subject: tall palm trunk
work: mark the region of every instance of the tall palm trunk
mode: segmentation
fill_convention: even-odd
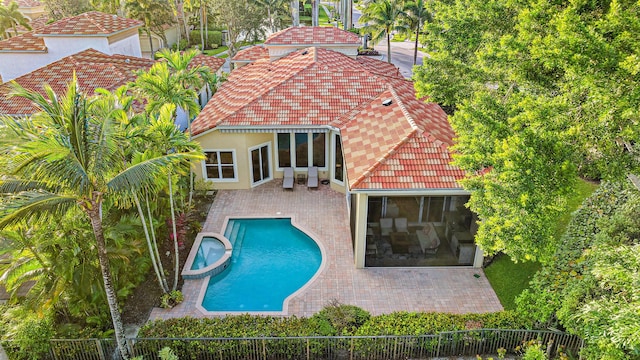
[[[143,211],[138,197],[134,191],[133,195],[136,206],[143,226],[143,229],[147,243],[153,267],[156,274],[159,285],[163,292],[168,293],[168,288],[166,282],[163,278],[163,276],[160,272],[156,256],[151,240],[147,226],[145,216]]]
[[[145,194],[146,205],[147,209],[147,215],[150,220],[150,227],[151,237],[153,241],[154,252],[156,257],[160,273],[162,277],[164,284],[164,288],[168,291],[169,289],[164,270],[161,257],[160,256],[158,248],[157,240],[153,223],[153,218],[151,212],[151,207],[150,209],[148,194]]]
[[[414,52],[413,65],[416,65],[417,63],[417,52],[419,41],[418,42],[420,27],[420,23],[416,31],[416,36],[414,48]]]
[[[291,8],[292,18],[292,26],[296,27],[300,25],[299,16],[299,1],[297,0],[291,0],[290,4]]]
[[[205,50],[204,30],[204,3],[201,3],[200,12],[200,28],[201,46],[202,46],[200,50],[203,51]]]
[[[391,48],[390,35],[389,31],[386,32],[387,44],[387,49],[388,63],[391,63]]]
[[[147,35],[149,39],[149,43],[151,56],[151,59],[154,59],[154,57],[153,43],[152,39],[151,32],[148,26],[145,26],[145,28]]]
[[[171,170],[169,170],[168,178],[169,184],[170,209],[171,212],[172,226],[174,245],[175,258],[174,279],[172,290],[176,290],[178,282],[179,275],[179,253],[178,238],[177,234],[175,213],[173,197],[172,185]]]
[[[96,241],[99,262],[100,266],[108,304],[113,324],[118,349],[122,358],[126,360],[130,358],[130,352],[127,346],[122,322],[117,301],[116,291],[114,289],[103,230],[101,217],[102,195],[96,192],[94,192],[89,200],[82,204],[85,212],[90,220]]]

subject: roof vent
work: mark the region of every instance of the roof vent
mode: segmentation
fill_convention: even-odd
[[[390,106],[393,102],[393,100],[391,99],[385,99],[382,103],[383,106]]]
[[[300,54],[305,55],[309,53],[307,52],[309,51],[305,50]]]

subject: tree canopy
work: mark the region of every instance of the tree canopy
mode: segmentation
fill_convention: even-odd
[[[503,251],[517,260],[535,259],[546,261],[552,257],[556,242],[552,234],[554,219],[564,208],[567,197],[573,192],[575,180],[578,175],[594,178],[616,178],[640,170],[637,144],[640,134],[638,107],[640,101],[638,56],[640,48],[640,5],[633,1],[568,2],[448,0],[431,3],[434,21],[427,25],[427,45],[430,55],[414,75],[418,92],[445,106],[452,115],[450,119],[457,136],[455,163],[471,175],[462,184],[473,193],[469,205],[480,216],[480,227],[476,240],[487,253]]]

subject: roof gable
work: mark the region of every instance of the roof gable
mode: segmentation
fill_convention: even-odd
[[[359,36],[353,33],[333,27],[306,27],[291,27],[275,33],[268,37],[264,44],[267,45],[312,45],[331,44],[336,45],[341,44],[358,45],[360,42]]]
[[[46,52],[47,50],[43,39],[39,37],[34,36],[34,32],[32,31],[0,41],[0,52]]]
[[[243,62],[251,62],[263,59],[269,59],[269,53],[267,49],[263,46],[255,45],[257,46],[252,46],[245,49],[240,50],[232,59],[232,61]]]

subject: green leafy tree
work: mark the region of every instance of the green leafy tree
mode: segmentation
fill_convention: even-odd
[[[435,20],[426,26],[430,57],[415,75],[417,92],[446,106],[453,115],[449,118],[457,134],[456,164],[469,172],[469,178],[462,184],[472,192],[469,205],[480,217],[478,241],[486,252],[505,251],[517,260],[536,259],[547,261],[553,255],[556,242],[549,231],[555,224],[554,216],[565,206],[567,196],[573,192],[577,176],[617,178],[639,171],[638,141],[640,135],[634,109],[638,107],[637,66],[631,64],[639,48],[627,35],[640,28],[639,5],[630,1],[595,3],[567,3],[458,0],[433,3]]]
[[[121,144],[115,120],[126,115],[122,110],[113,107],[113,101],[87,97],[78,90],[76,77],[67,86],[66,93],[58,97],[50,87],[45,86],[46,96],[15,86],[14,94],[31,100],[41,111],[29,119],[23,119],[29,126],[17,126],[14,119],[3,117],[2,121],[13,129],[22,129],[22,142],[14,144],[14,148],[5,150],[12,158],[7,176],[0,183],[0,192],[3,198],[0,204],[0,229],[25,221],[41,221],[58,219],[73,208],[81,210],[90,224],[95,238],[96,250],[107,300],[113,324],[119,351],[124,358],[129,358],[108,256],[103,221],[104,199],[120,198],[142,189],[152,189],[167,165],[189,158],[187,154],[175,153],[151,159],[142,163],[125,167],[121,150],[126,144]]]
[[[9,37],[8,29],[13,29],[14,35],[18,36],[17,26],[20,25],[24,27],[29,30],[31,30],[31,25],[30,27],[29,20],[18,10],[19,6],[16,1],[12,1],[6,6],[0,3],[0,34],[6,37]]]
[[[218,23],[226,26],[228,32],[227,34],[229,57],[231,58],[236,54],[239,49],[239,43],[245,34],[249,34],[248,38],[264,36],[264,22],[265,22],[263,9],[253,1],[245,0],[234,1],[216,0],[211,0],[210,3],[212,10],[212,16]]]
[[[358,22],[365,24],[363,31],[366,33],[371,33],[371,40],[375,43],[377,43],[386,37],[387,49],[387,61],[391,64],[391,33],[394,31],[404,32],[405,28],[400,23],[400,19],[403,14],[401,6],[396,0],[381,0],[383,1],[371,2],[365,7]]]
[[[43,0],[46,9],[50,20],[55,21],[60,20],[67,17],[71,17],[77,15],[93,10],[88,0]]]

